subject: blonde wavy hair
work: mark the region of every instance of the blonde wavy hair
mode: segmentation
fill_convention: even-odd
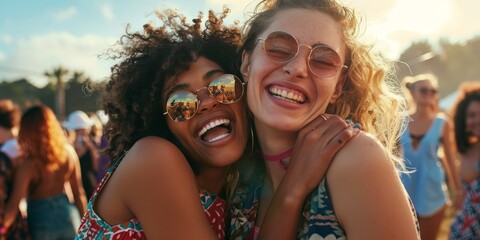
[[[41,105],[32,107],[25,112],[22,117],[20,123],[20,129],[18,139],[20,145],[22,149],[27,155],[28,158],[35,162],[35,165],[39,168],[44,168],[48,171],[54,171],[58,169],[60,165],[66,161],[67,154],[66,145],[67,140],[61,126],[52,110],[49,107]]]
[[[253,15],[247,22],[244,29],[243,45],[240,51],[251,52],[254,48],[259,35],[266,30],[278,12],[289,9],[314,9],[329,14],[343,29],[342,35],[346,45],[346,64],[348,68],[342,93],[335,103],[327,108],[327,112],[360,123],[363,129],[377,137],[386,148],[386,152],[392,161],[402,169],[404,165],[398,150],[398,140],[401,133],[404,129],[408,114],[405,99],[402,93],[401,87],[394,73],[394,64],[373,50],[373,46],[362,43],[358,40],[360,23],[354,10],[344,6],[333,0],[264,0],[257,5]]]

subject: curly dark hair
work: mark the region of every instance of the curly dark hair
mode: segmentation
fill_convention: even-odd
[[[224,71],[241,77],[234,63],[237,49],[241,43],[241,30],[237,21],[228,26],[224,26],[224,21],[230,10],[224,7],[222,12],[218,14],[210,10],[203,30],[202,25],[203,16],[202,11],[191,23],[187,23],[186,18],[174,10],[157,11],[156,14],[163,24],[157,27],[147,23],[143,27],[144,33],[138,32],[130,33],[128,29],[119,42],[120,48],[110,50],[108,57],[114,59],[118,58],[122,61],[111,68],[112,73],[102,95],[102,105],[109,118],[105,128],[107,138],[110,142],[110,147],[106,150],[114,162],[138,140],[146,136],[157,136],[162,137],[174,143],[182,150],[184,149],[173,136],[167,126],[166,119],[163,113],[166,108],[160,104],[164,96],[163,90],[166,79],[176,76],[189,69],[190,65],[200,57],[204,57],[219,64]]]
[[[470,141],[471,133],[467,131],[466,120],[467,116],[466,115],[468,106],[473,102],[480,102],[480,83],[465,83],[460,88],[460,94],[453,109],[454,123],[455,141],[457,148],[460,153],[465,153],[473,145]]]

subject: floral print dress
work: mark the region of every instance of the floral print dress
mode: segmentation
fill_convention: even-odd
[[[455,240],[460,239],[468,240],[473,239],[480,239],[480,177],[475,180],[469,184],[464,184],[467,194],[465,198],[462,210],[458,212],[456,216],[453,220],[451,225],[450,238]]]
[[[143,229],[138,219],[136,218],[131,219],[123,223],[111,226],[99,217],[95,212],[93,208],[93,205],[99,193],[102,189],[121,161],[121,158],[109,169],[93,194],[88,203],[86,214],[83,217],[75,239],[116,240],[126,240],[133,239],[138,240],[147,239]],[[202,188],[199,188],[199,193],[200,199],[204,208],[204,212],[212,228],[220,240],[225,240],[225,215],[226,201]]]
[[[10,195],[13,188],[14,175],[14,171],[11,160],[5,153],[1,152],[0,153],[0,215],[5,209]],[[8,230],[4,229],[2,224],[0,222],[0,240],[27,240],[31,239],[28,228],[27,220],[26,220],[19,211],[15,220],[9,228]]]

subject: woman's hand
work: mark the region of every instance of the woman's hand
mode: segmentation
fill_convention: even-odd
[[[346,121],[337,116],[323,114],[303,128],[299,134],[294,147],[293,154],[288,167],[287,173],[291,178],[296,180],[294,189],[300,190],[302,196],[311,192],[314,188],[318,186],[320,182],[323,178],[331,162],[339,150],[360,131],[360,125],[351,123],[350,121]]]
[[[330,115],[321,115],[302,129],[299,134],[294,147],[292,156],[286,173],[275,193],[262,224],[258,239],[295,239],[297,222],[301,212],[303,204],[309,193],[317,186],[324,177],[331,162],[339,150],[360,131],[359,124],[350,124],[336,116]]]

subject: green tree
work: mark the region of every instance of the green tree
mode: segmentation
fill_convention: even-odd
[[[43,74],[53,80],[56,90],[55,109],[57,114],[58,120],[63,121],[65,117],[65,86],[64,79],[65,75],[67,75],[69,71],[61,66],[59,66],[50,71],[51,72],[47,71]]]

